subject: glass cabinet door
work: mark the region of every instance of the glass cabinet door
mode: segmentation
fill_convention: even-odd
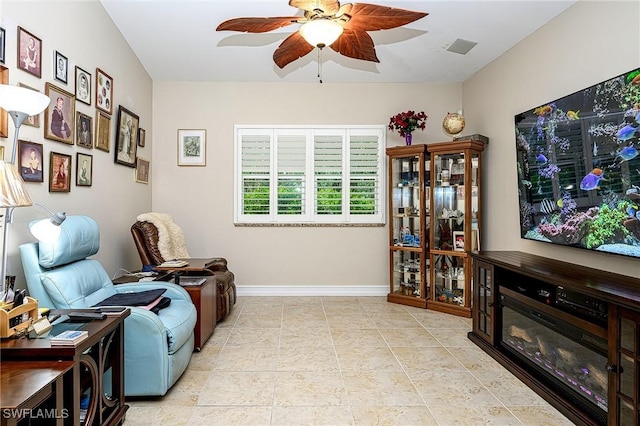
[[[392,193],[393,245],[404,247],[420,247],[421,243],[421,220],[420,209],[421,185],[420,160],[419,156],[411,156],[409,157],[400,157],[391,159]]]
[[[465,303],[465,261],[464,256],[437,254],[433,256],[433,269],[434,300],[440,302],[458,306],[463,306]]]
[[[425,194],[427,194],[425,176],[425,144],[412,146],[387,148],[387,153],[389,160],[389,207],[390,291],[386,300],[391,302],[426,308],[427,288],[427,264],[425,244],[428,244],[429,237],[425,230]]]

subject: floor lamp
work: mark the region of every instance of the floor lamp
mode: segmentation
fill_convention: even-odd
[[[50,98],[34,90],[4,84],[0,84],[0,108],[6,110],[13,120],[15,128],[10,163],[0,159],[0,208],[6,208],[3,227],[3,253],[0,277],[0,294],[5,294],[5,282],[7,274],[7,254],[8,226],[12,220],[13,210],[17,207],[31,206],[33,203],[15,164],[17,156],[17,148],[19,131],[22,124],[27,117],[41,113],[50,104]]]

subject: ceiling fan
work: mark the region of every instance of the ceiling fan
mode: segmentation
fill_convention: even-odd
[[[230,19],[220,24],[215,31],[227,30],[254,33],[261,33],[271,31],[295,23],[303,24],[301,28],[289,36],[281,43],[274,53],[273,58],[278,67],[283,68],[288,64],[308,54],[317,46],[320,50],[329,45],[337,53],[352,58],[379,63],[376,53],[374,43],[367,31],[372,31],[390,29],[405,25],[429,14],[365,3],[348,3],[341,6],[338,0],[290,0],[289,5],[303,11],[303,16],[273,17],[247,17]]]

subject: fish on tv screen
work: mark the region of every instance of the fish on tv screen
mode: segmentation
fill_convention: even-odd
[[[515,116],[515,129],[521,238],[640,258],[640,69],[636,69],[580,91],[536,107]]]

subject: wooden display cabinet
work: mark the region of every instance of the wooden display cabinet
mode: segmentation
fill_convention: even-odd
[[[427,308],[466,317],[471,317],[472,294],[472,279],[471,260],[468,253],[479,248],[481,225],[481,175],[482,153],[485,146],[483,142],[472,140],[461,140],[457,141],[429,144],[428,149],[431,156],[431,189],[430,220],[431,238],[430,245],[431,285]]]
[[[387,148],[389,164],[388,170],[389,200],[389,223],[390,292],[387,297],[387,301],[417,307],[426,308],[429,291],[427,250],[429,237],[426,231],[426,208],[429,204],[429,184],[425,164],[427,157],[425,144]]]

